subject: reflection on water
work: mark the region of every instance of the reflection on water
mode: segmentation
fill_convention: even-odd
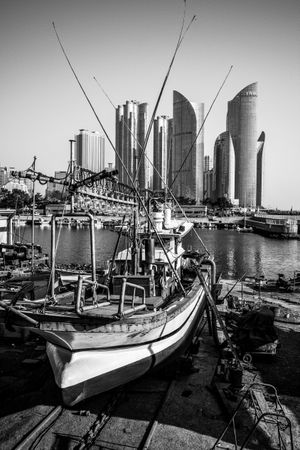
[[[205,244],[210,253],[214,256],[217,266],[218,271],[223,273],[223,277],[240,277],[245,273],[249,276],[257,276],[264,275],[269,278],[277,278],[277,274],[281,272],[288,276],[292,276],[294,270],[300,270],[300,241],[296,240],[289,240],[271,239],[252,233],[239,233],[235,231],[225,230],[212,231],[203,229],[205,230],[195,230],[199,235]],[[185,243],[201,250],[201,245],[195,233],[191,232],[185,239]]]
[[[60,264],[90,264],[90,234],[88,229],[82,228],[74,228],[62,227],[60,230],[56,227],[56,242],[57,252],[56,261]],[[109,230],[95,229],[96,265],[100,266],[104,260],[111,258],[113,250],[117,242],[118,234]],[[49,227],[45,228],[35,227],[35,243],[42,245],[43,251],[50,255],[51,247],[51,232]],[[21,233],[20,238],[25,242],[30,242],[31,238],[31,228],[27,226],[21,228]],[[126,238],[122,236],[119,245],[120,250],[124,249]],[[19,228],[16,237],[19,238]]]
[[[292,276],[294,270],[300,270],[300,240],[287,240],[271,239],[252,233],[240,233],[228,230],[216,230],[196,229],[184,238],[185,248],[190,246],[203,252],[203,247],[196,234],[200,236],[208,250],[214,256],[217,266],[218,272],[222,272],[224,277],[240,277],[245,273],[249,276],[257,276],[264,275],[269,278],[277,278],[277,274],[282,272],[287,276]],[[57,256],[57,263],[71,263],[78,264],[89,263],[90,239],[88,229],[79,229],[61,228]],[[96,258],[98,265],[104,260],[110,258],[117,239],[118,234],[107,230],[95,230],[96,246]],[[35,226],[35,241],[43,246],[44,251],[50,253],[50,228],[44,229]],[[29,242],[31,238],[31,229],[27,226],[19,229],[23,240]],[[125,248],[125,237],[122,237],[119,248],[120,250]],[[57,227],[57,233],[58,237],[59,232]]]

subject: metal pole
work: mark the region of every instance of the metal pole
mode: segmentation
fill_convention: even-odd
[[[89,213],[87,214],[90,220],[90,242],[91,254],[92,274],[92,280],[95,281],[96,281],[96,268],[95,249],[95,239],[94,222],[94,218],[92,214]]]
[[[53,214],[51,220],[51,295],[54,299],[55,295],[55,217],[56,219],[55,214]]]
[[[7,243],[10,245],[12,245],[13,227],[13,218],[15,214],[10,214],[8,218],[8,228]]]
[[[34,266],[34,242],[35,238],[34,231],[34,219],[35,201],[35,179],[33,179],[32,186],[33,197],[32,208],[32,220],[31,237],[32,261],[31,269],[33,272]],[[36,156],[34,156],[34,159],[33,164],[32,166],[34,172],[35,170]]]
[[[71,186],[74,182],[74,160],[73,147],[73,143],[75,143],[77,141],[69,139],[70,145],[70,184]],[[72,190],[71,195],[71,213],[74,213],[74,193]]]

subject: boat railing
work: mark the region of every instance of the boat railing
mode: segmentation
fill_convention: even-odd
[[[105,290],[106,292],[107,297],[107,301],[110,301],[110,293],[109,288],[108,286],[91,280],[87,279],[84,280],[85,283],[90,285],[94,287],[94,301],[96,301],[96,290],[97,288],[101,288]]]
[[[110,300],[110,294],[108,286],[86,279],[85,280],[81,274],[78,278],[77,294],[76,298],[75,311],[79,316],[83,316],[85,311],[91,310],[96,308],[105,304],[109,304]],[[82,292],[84,283],[93,286],[93,303],[90,305],[84,305],[82,301]],[[98,303],[97,298],[96,292],[97,288],[101,288],[106,291],[107,301],[105,302]]]
[[[139,285],[129,282],[128,282],[126,278],[123,278],[122,282],[122,286],[119,304],[118,315],[121,316],[130,314],[136,311],[141,310],[146,308],[146,299],[145,288]],[[132,298],[131,307],[132,308],[124,310],[126,288],[129,287],[133,288],[132,294]],[[135,305],[136,294],[136,290],[141,291],[142,295],[142,304],[140,305]]]

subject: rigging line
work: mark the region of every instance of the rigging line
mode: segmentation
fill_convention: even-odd
[[[62,221],[61,219],[59,226],[59,229],[56,243],[54,252],[55,262],[56,260],[57,253],[58,251],[58,247],[60,239],[62,228]],[[55,278],[55,266],[52,271],[52,268],[51,270],[47,285],[47,293],[50,291],[51,281],[54,276]],[[62,217],[63,220],[64,217],[68,199],[66,198],[64,202]],[[66,189],[66,187],[67,186],[63,185],[61,193],[61,200],[63,200],[64,193]],[[67,174],[68,173],[71,165],[71,162],[69,162],[67,170]],[[55,222],[54,224],[51,226],[55,226]]]
[[[53,27],[58,41],[65,57],[72,72],[85,97],[93,112],[97,120],[109,142],[112,148],[119,159],[132,185],[136,195],[141,205],[144,210],[151,225],[164,252],[169,265],[180,288],[185,295],[185,290],[182,284],[178,274],[172,264],[166,249],[165,248],[162,240],[158,233],[157,229],[147,210],[147,208],[143,201],[141,196],[128,170],[123,161],[112,142],[99,117],[96,112],[94,107],[86,93],[68,57],[58,34],[56,30],[54,22],[52,22]]]
[[[27,171],[31,170],[34,171],[34,167],[36,158],[34,155],[34,159],[33,162],[29,167],[27,170]]]
[[[156,167],[155,166],[146,153],[145,154],[146,158],[157,174],[162,182],[164,186],[168,191],[172,197],[172,198],[177,205],[187,221],[191,222],[187,216],[186,216],[185,212],[174,195],[172,191],[169,187],[167,183],[163,178]],[[125,123],[124,117],[122,117],[122,122],[129,132],[138,146],[142,149],[142,146],[128,125],[126,121]],[[113,102],[107,93],[96,78],[94,75],[94,79],[114,109],[116,109],[116,108]],[[195,235],[202,245],[207,254],[210,255],[210,253],[199,235],[193,227],[193,231]]]
[[[54,254],[55,262],[56,260],[57,254],[59,245],[62,228],[62,224],[63,220],[60,220],[58,233],[56,242],[55,247]],[[56,273],[55,266],[52,271],[51,269],[50,275],[48,281],[47,288],[47,292],[49,292],[50,291],[51,281],[54,276],[55,278],[55,271]],[[63,206],[63,212],[61,218],[62,219],[64,218],[67,204],[67,199],[66,199]],[[55,222],[54,224],[51,226],[55,226]],[[64,191],[65,187],[65,185],[63,188]]]
[[[152,115],[145,139],[144,145],[143,146],[143,150],[141,153],[136,171],[135,177],[134,181],[136,182],[139,172],[143,156],[144,156],[150,135],[152,127],[158,107],[167,81],[176,56],[179,49],[183,40],[191,25],[196,18],[196,16],[194,15],[185,31],[178,41],[171,61],[166,75],[164,80],[154,109]]]
[[[122,160],[120,156],[116,150],[114,145],[112,141],[104,127],[95,109],[86,92],[75,71],[65,50],[57,31],[54,22],[52,22],[53,28],[60,46],[63,53],[74,76],[79,86],[95,116],[108,141],[112,148],[115,152],[121,163],[128,176],[129,177],[131,176],[130,175]]]
[[[197,140],[200,133],[201,132],[210,112],[220,93],[233,67],[233,65],[231,65],[229,70],[218,91],[212,102],[208,111],[204,118],[204,119],[196,136],[190,147],[190,148],[187,154],[180,167],[177,171],[177,173],[172,182],[170,186],[170,188],[172,187],[174,183],[182,169],[194,146]]]
[[[138,166],[136,170],[135,179],[134,177],[134,182],[136,182],[138,176],[141,163],[144,154],[145,154],[147,145],[154,120],[158,106],[170,72],[172,66],[175,59],[175,57],[180,46],[183,38],[183,31],[185,23],[186,13],[186,0],[184,0],[184,8],[183,15],[180,32],[178,38],[173,56],[169,65],[169,67],[162,86],[156,103],[146,135],[143,147],[141,145],[141,154],[138,161]],[[185,35],[192,22],[196,16],[193,17],[187,29],[184,33]]]
[[[145,152],[145,156],[159,177],[162,182],[164,186],[168,191],[172,197],[172,198],[177,205],[187,221],[191,222],[187,216],[186,216],[185,212],[174,195],[172,191],[169,187],[167,183],[163,178],[156,167],[155,166],[146,153]],[[142,147],[140,143],[126,122],[125,123],[124,117],[122,117],[122,121],[125,126],[132,136],[138,146],[142,149]],[[98,81],[94,75],[94,79],[108,100],[115,110],[115,106],[111,99],[104,89]],[[197,238],[199,240],[207,254],[210,255],[210,253],[199,235],[193,227],[193,231]]]

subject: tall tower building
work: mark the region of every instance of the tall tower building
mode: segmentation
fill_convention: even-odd
[[[204,156],[204,172],[206,172],[210,170],[211,168],[211,160],[209,155],[205,155],[207,156]]]
[[[203,183],[204,161],[204,134],[202,129],[198,136],[197,136],[204,119],[204,103],[198,104],[188,101],[183,95],[176,91],[173,91],[173,137],[172,160],[172,176],[171,185],[173,182],[173,189],[176,196],[194,200],[199,204],[203,199]]]
[[[227,200],[233,203],[234,197],[235,173],[235,158],[232,140],[228,131],[220,134],[216,140],[214,148],[213,183],[213,196],[215,201],[219,198],[225,197]]]
[[[7,168],[8,167],[0,167],[0,186],[1,188],[8,182],[9,178],[9,172]]]
[[[171,119],[168,119],[168,133],[167,146],[168,150],[167,165],[167,183],[168,187],[170,187],[172,182],[172,174],[173,168],[172,170],[173,158],[173,122],[174,124],[173,118],[169,118]]]
[[[257,144],[257,179],[256,177],[257,182],[257,186],[256,205],[258,206],[262,206],[263,204],[263,193],[264,171],[264,152],[265,134],[266,133],[262,132],[259,137]]]
[[[81,167],[89,170],[93,172],[97,173],[105,169],[105,141],[104,137],[99,134],[99,132],[95,131],[90,132],[90,131],[84,129],[80,129],[80,134],[75,136],[76,144],[76,163]]]
[[[137,176],[139,188],[144,189],[149,187],[149,169],[146,156],[148,157],[147,148],[145,154],[143,151],[147,129],[147,103],[139,103],[135,101],[126,101],[126,104],[121,106],[119,105],[116,110],[116,149],[117,153],[115,162],[115,166],[119,173],[119,181],[125,184],[132,185],[129,177],[124,168],[124,165],[132,179],[135,179],[137,171],[138,170]]]
[[[228,102],[227,123],[227,130],[231,136],[235,154],[235,198],[239,199],[240,205],[249,206],[256,206],[256,196],[257,148],[257,115],[256,111],[257,107],[257,82],[247,86],[238,93],[232,100]]]
[[[154,167],[153,172],[153,190],[163,190],[167,184],[169,151],[168,145],[170,145],[169,132],[169,118],[166,116],[160,116],[155,119],[154,124],[153,152],[153,163]]]

